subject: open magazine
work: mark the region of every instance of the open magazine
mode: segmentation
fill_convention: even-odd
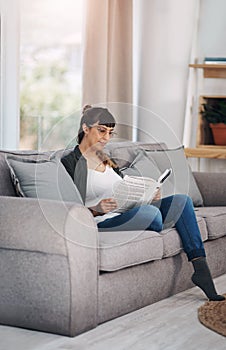
[[[125,211],[134,207],[151,203],[157,192],[162,185],[172,172],[172,168],[165,170],[160,176],[157,181],[151,178],[147,177],[131,176],[125,175],[122,181],[119,181],[114,184],[113,189],[114,198],[116,199],[118,204],[118,208],[113,212],[117,212],[121,213]]]

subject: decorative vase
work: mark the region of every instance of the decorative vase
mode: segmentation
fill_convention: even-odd
[[[212,130],[215,146],[216,145],[226,146],[226,124],[223,123],[219,123],[215,124],[211,123],[209,124]]]

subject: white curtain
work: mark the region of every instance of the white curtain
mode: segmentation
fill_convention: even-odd
[[[115,116],[118,124],[118,132],[121,138],[131,139],[132,135],[132,53],[132,0],[87,0],[86,13],[86,19],[84,45],[83,68],[83,95],[82,104],[102,105],[107,106]]]

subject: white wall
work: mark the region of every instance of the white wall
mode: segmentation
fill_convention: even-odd
[[[199,32],[200,36],[199,45],[199,57],[210,56],[221,56],[226,57],[226,10],[226,0],[202,0],[201,2],[200,15],[200,28]]]
[[[135,6],[134,11],[136,31],[134,45],[134,51],[138,54],[137,62],[138,64],[135,76],[137,80],[135,84],[135,102],[139,107],[138,128],[142,131],[138,133],[138,138],[143,140],[146,138],[143,131],[147,134],[151,134],[153,138],[167,141],[169,146],[173,147],[182,142],[184,123],[184,117],[187,88],[188,67],[190,56],[194,24],[195,20],[196,0],[135,0]],[[160,116],[161,121],[153,114],[147,111],[150,110]],[[148,109],[144,111],[142,107]],[[135,19],[138,15],[139,19]],[[173,138],[173,131],[175,135]]]
[[[202,0],[200,8],[200,17],[198,41],[198,59],[202,62],[203,58],[207,56],[218,57],[226,57],[226,18],[225,20],[226,12],[226,0]],[[199,86],[199,93],[211,94],[215,94],[226,95],[226,79],[201,79]]]
[[[5,149],[15,149],[18,147],[19,137],[19,0],[0,0],[1,26],[1,89],[0,94],[1,98],[0,119],[0,148]]]

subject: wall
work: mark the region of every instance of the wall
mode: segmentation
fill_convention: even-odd
[[[226,0],[202,0],[200,8],[200,18],[198,38],[198,51],[197,55],[200,62],[202,62],[203,58],[207,56],[214,57],[226,57],[226,22],[225,18],[226,10]],[[199,89],[199,94],[213,94],[226,95],[226,79],[203,79],[202,73],[200,74]]]
[[[226,10],[226,0],[201,0],[200,16],[199,37],[199,57],[201,58],[207,56],[221,56],[226,57],[226,35],[225,37],[226,29],[226,22],[225,18]]]
[[[139,130],[138,135],[138,139],[144,140],[151,135],[152,138],[164,140],[168,142],[169,146],[173,147],[182,142],[184,123],[184,114],[186,101],[188,70],[195,18],[196,4],[197,0],[135,0],[134,5],[134,12],[136,29],[134,43],[134,53],[138,55],[137,62],[137,70],[134,77],[138,80],[135,83],[135,103],[138,107],[138,119],[137,126]]]

